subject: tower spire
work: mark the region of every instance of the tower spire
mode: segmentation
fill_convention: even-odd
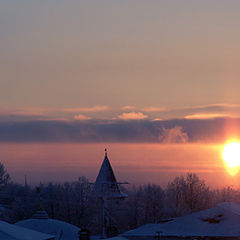
[[[110,163],[107,153],[107,149],[105,147],[105,156],[103,161],[99,172],[94,185],[94,195],[98,197],[98,198],[111,199],[117,199],[124,198],[127,196],[121,192],[118,185],[123,183],[121,183],[117,182],[116,178]]]
[[[107,157],[107,148],[105,148],[105,157]]]

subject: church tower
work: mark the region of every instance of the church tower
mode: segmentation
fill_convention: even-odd
[[[109,160],[108,157],[107,153],[107,149],[105,149],[105,156],[103,161],[98,175],[94,186],[94,195],[99,198],[104,198],[105,200],[110,199],[119,199],[124,198],[127,196],[121,192],[118,185],[123,183],[118,183],[115,176]]]
[[[98,175],[95,182],[93,194],[97,199],[101,200],[102,222],[102,233],[101,238],[104,238],[109,237],[109,229],[111,229],[111,210],[110,212],[107,206],[108,204],[111,200],[116,200],[123,199],[127,197],[127,195],[121,192],[119,188],[119,184],[126,184],[128,183],[123,183],[117,182],[117,181],[110,163],[107,153],[107,149],[105,149],[105,156],[103,161]]]

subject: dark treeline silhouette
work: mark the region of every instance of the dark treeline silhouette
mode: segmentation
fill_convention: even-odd
[[[124,200],[115,201],[108,204],[108,208],[113,224],[117,225],[120,232],[135,228],[143,224],[150,223],[157,223],[167,219],[183,215],[211,207],[223,201],[229,201],[240,202],[240,192],[229,187],[212,191],[196,174],[190,173],[185,176],[176,177],[173,181],[169,182],[168,186],[164,189],[158,185],[149,184],[138,186],[130,186],[121,190],[129,196]],[[27,185],[23,186],[9,181],[9,177],[3,167],[4,174],[0,176],[0,180],[5,179],[1,184],[0,193],[0,219],[6,221],[13,223],[24,219],[31,218],[35,211],[39,208],[40,196],[43,200],[43,206],[50,218],[53,218],[65,221],[80,227],[87,227],[94,234],[100,233],[101,223],[101,213],[100,204],[92,196],[93,185],[84,176],[73,182],[66,182],[62,184],[50,183],[40,185],[41,193],[39,194],[34,187]]]

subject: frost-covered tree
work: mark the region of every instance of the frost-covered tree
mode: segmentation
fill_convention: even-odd
[[[5,185],[6,187],[7,182],[8,184],[10,180],[10,176],[4,166],[3,163],[0,162],[0,191]]]
[[[3,163],[0,162],[0,203],[2,206],[3,210],[4,211],[0,210],[0,218],[3,219],[5,215],[6,217],[5,205],[9,204],[8,203],[9,194],[6,191],[6,187],[10,180],[10,176],[4,166]],[[5,218],[8,220],[9,218],[10,217]]]
[[[193,173],[188,173],[186,177],[186,181],[185,200],[186,204],[188,208],[191,212],[206,208],[207,206],[208,208],[210,194],[209,193],[209,187],[207,187],[204,180],[199,179],[197,175]]]
[[[169,217],[174,217],[207,208],[217,204],[223,201],[229,201],[240,202],[240,191],[229,187],[217,190],[209,190],[204,181],[200,179],[196,174],[190,173],[184,176],[177,177],[167,185],[166,189],[161,188],[160,185],[149,184],[138,186],[129,186],[124,191],[129,196],[123,201],[114,202],[106,207],[111,216],[111,223],[117,225],[120,233],[137,227],[144,224],[158,222]],[[41,193],[43,200],[43,206],[50,217],[68,222],[81,227],[86,227],[90,230],[92,234],[99,234],[101,225],[101,216],[97,202],[91,198],[93,185],[84,177],[80,177],[77,181],[62,183],[55,183],[41,184]],[[0,203],[7,206],[7,212],[1,215],[0,212],[0,219],[11,222],[15,222],[24,219],[29,218],[35,213],[39,206],[39,195],[34,187],[27,185],[23,186],[12,182],[8,184],[9,177],[6,177],[5,187],[0,191],[1,195],[6,197],[6,201]],[[3,172],[7,173],[4,167]]]
[[[176,177],[173,181],[168,184],[166,191],[167,199],[168,199],[167,204],[169,208],[169,212],[174,216],[179,216],[186,213],[195,211],[203,209],[211,206],[210,196],[210,192],[204,181],[204,180],[199,179],[197,175],[193,173],[188,173],[185,178],[183,176],[179,177]]]
[[[141,200],[144,201],[144,210],[145,222],[148,222],[155,223],[160,221],[162,216],[163,216],[164,198],[165,195],[164,192],[161,187],[154,184],[148,184],[143,188],[143,192],[144,198]]]
[[[166,203],[168,210],[167,210],[170,215],[174,216],[178,216],[182,214],[183,214],[186,209],[186,207],[184,199],[184,195],[186,191],[187,185],[186,187],[186,182],[183,176],[179,177],[176,177],[172,182],[168,183],[168,185],[166,189]]]

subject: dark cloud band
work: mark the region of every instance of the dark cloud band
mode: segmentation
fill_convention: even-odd
[[[129,121],[102,121],[92,120],[83,122],[75,121],[40,121],[4,122],[0,122],[0,141],[3,142],[129,142],[170,143],[202,142],[217,143],[225,141],[228,137],[240,137],[240,119],[222,118],[218,118],[214,119],[175,119],[164,121],[151,121],[147,120]]]

